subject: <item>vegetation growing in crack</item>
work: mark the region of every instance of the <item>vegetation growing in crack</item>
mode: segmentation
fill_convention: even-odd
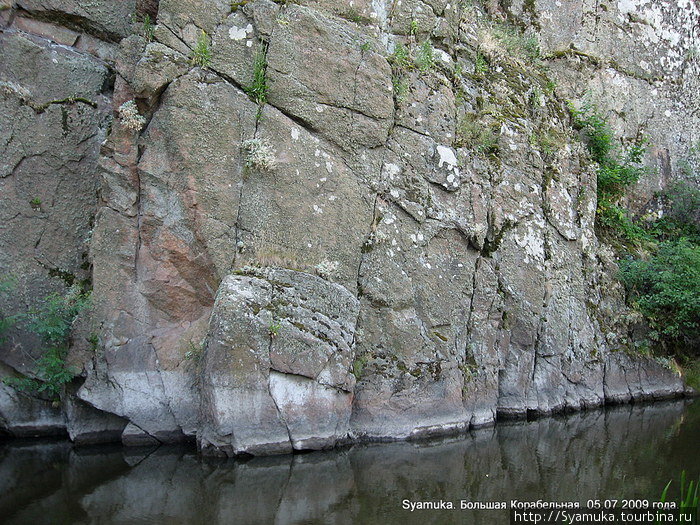
[[[372,19],[366,16],[361,14],[355,7],[350,7],[345,10],[337,10],[336,12],[337,16],[344,19],[355,23],[359,25],[372,25]]]
[[[423,74],[428,74],[435,70],[437,66],[435,58],[435,51],[429,39],[427,39],[417,46],[411,45],[408,47],[401,43],[397,43],[392,54],[387,58],[392,68],[392,83],[395,100],[400,103],[404,101],[408,92],[408,74],[413,71],[417,71]]]
[[[279,321],[275,321],[273,320],[268,327],[268,333],[271,339],[273,339],[277,337],[279,333],[280,327],[281,329],[281,324]]]
[[[361,378],[364,370],[368,363],[368,359],[366,355],[358,357],[353,361],[352,366],[352,373],[358,381]]]
[[[429,40],[425,40],[419,47],[415,59],[415,66],[422,72],[427,72],[431,70],[435,67],[435,61],[434,50]]]
[[[196,343],[191,339],[188,341],[187,350],[185,351],[184,358],[190,361],[199,362],[204,354],[205,347],[204,342]]]
[[[155,35],[155,26],[149,14],[145,14],[143,18],[142,25],[142,33],[144,37],[147,42],[153,42]]]
[[[202,29],[194,48],[192,49],[190,59],[192,65],[204,68],[211,66],[212,55],[211,53],[209,37],[205,31]]]
[[[636,183],[649,170],[640,163],[645,150],[644,141],[640,139],[624,151],[620,151],[617,141],[607,121],[592,104],[585,102],[579,110],[569,103],[569,107],[575,127],[583,132],[586,144],[593,159],[598,163],[597,184],[598,205],[596,210],[597,222],[600,231],[613,240],[626,241],[634,244],[646,239],[645,233],[629,216],[626,210],[620,206],[620,202],[629,187]]]
[[[263,44],[261,44],[256,54],[253,65],[253,76],[251,84],[244,88],[245,91],[254,102],[260,106],[263,106],[266,102],[268,89],[266,80],[267,58],[267,47]]]
[[[269,142],[264,139],[253,138],[243,142],[242,147],[245,154],[245,167],[251,169],[256,169],[262,171],[269,171],[275,168],[276,160],[274,151]]]
[[[140,131],[146,125],[146,120],[140,113],[135,101],[130,99],[129,101],[123,103],[117,110],[118,115],[122,124],[127,129],[136,132]]]
[[[497,155],[499,150],[498,145],[500,135],[500,131],[497,126],[486,125],[478,120],[477,116],[473,114],[467,114],[459,122],[456,129],[455,146],[468,148],[476,152],[477,154],[486,156],[493,155]]]
[[[40,357],[36,360],[32,377],[12,377],[3,379],[5,383],[20,391],[43,394],[53,401],[58,401],[65,385],[77,374],[65,363],[69,347],[69,335],[74,320],[90,303],[90,294],[82,290],[80,286],[74,285],[65,295],[55,294],[50,295],[41,302],[41,306],[11,316],[9,323],[21,325],[41,338]],[[9,291],[5,286],[4,291]]]

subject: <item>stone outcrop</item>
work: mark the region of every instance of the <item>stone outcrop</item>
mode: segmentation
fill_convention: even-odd
[[[655,169],[629,196],[630,209],[639,210],[690,161],[698,132],[698,6],[690,1],[600,4],[583,0],[564,10],[548,0],[485,3],[484,8],[442,1],[358,1],[351,7],[327,0],[289,2],[194,0],[112,2],[32,1],[0,2],[0,105],[1,270],[16,277],[15,293],[0,304],[3,312],[15,312],[79,282],[92,288],[93,310],[75,331],[69,360],[80,372],[65,394],[62,410],[2,385],[0,423],[9,434],[65,431],[77,442],[117,439],[135,445],[196,439],[203,452],[214,454],[268,454],[329,447],[352,440],[394,440],[456,432],[493,423],[495,419],[577,410],[604,404],[684,395],[683,379],[664,362],[636,354],[633,316],[625,306],[613,252],[595,237],[596,170],[572,128],[565,101],[590,96],[610,114],[612,127],[625,138],[646,134],[653,145],[645,161]],[[31,374],[42,344],[19,325],[6,335],[1,354],[4,375]]]

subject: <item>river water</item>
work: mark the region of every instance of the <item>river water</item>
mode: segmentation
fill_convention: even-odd
[[[477,430],[459,438],[419,443],[393,443],[356,446],[346,449],[249,460],[214,460],[199,457],[192,448],[125,449],[120,446],[74,448],[68,442],[7,441],[0,444],[0,522],[10,524],[76,523],[115,524],[391,524],[510,523],[506,510],[404,510],[402,501],[450,501],[459,508],[461,500],[487,502],[521,500],[586,501],[590,499],[657,499],[668,480],[677,479],[683,468],[696,479],[700,473],[700,402],[673,402],[602,409],[566,416],[514,423],[500,423],[494,428]]]

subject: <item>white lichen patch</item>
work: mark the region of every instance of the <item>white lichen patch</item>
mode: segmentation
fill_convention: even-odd
[[[299,132],[298,128],[293,128],[295,127],[291,128],[291,136],[292,140],[297,141],[299,138]]]
[[[537,221],[533,224],[529,224],[525,232],[519,235],[516,234],[514,238],[517,245],[524,249],[525,255],[524,261],[527,265],[532,262],[542,262],[545,258],[545,241],[542,233],[544,226],[543,221]]]
[[[450,147],[438,145],[436,149],[438,154],[440,158],[438,165],[441,169],[446,163],[448,169],[454,169],[458,164],[457,158],[454,150]]]
[[[20,85],[13,82],[2,80],[4,81],[0,81],[0,92],[4,93],[8,95],[13,95],[17,96],[24,102],[30,100],[31,94],[27,89]]]
[[[381,173],[383,179],[387,178],[390,180],[394,180],[397,175],[401,172],[401,168],[397,165],[392,163],[387,163],[382,166]]]
[[[316,271],[319,276],[325,279],[330,280],[338,276],[339,262],[335,261],[324,260],[314,267]]]
[[[132,131],[139,131],[146,125],[146,119],[140,114],[137,106],[134,100],[129,100],[121,105],[118,109],[118,115],[124,127]]]
[[[265,139],[248,139],[242,143],[242,148],[245,153],[245,167],[267,171],[272,170],[276,164],[276,160],[274,151],[270,145]]]
[[[229,30],[229,35],[230,39],[238,41],[242,40],[247,38],[248,34],[252,33],[253,27],[250,23],[244,28],[239,28],[236,26],[232,26]]]

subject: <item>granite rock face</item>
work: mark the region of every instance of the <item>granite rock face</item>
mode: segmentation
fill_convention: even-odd
[[[79,373],[64,395],[63,409],[2,386],[0,426],[15,436],[42,428],[67,432],[77,443],[116,439],[135,445],[196,439],[204,453],[260,455],[329,447],[352,440],[395,440],[455,432],[493,423],[497,417],[520,417],[636,400],[683,395],[684,382],[666,363],[635,354],[632,313],[626,308],[613,252],[594,234],[596,169],[572,127],[564,102],[591,97],[609,114],[615,131],[628,140],[644,133],[653,145],[645,161],[654,169],[630,194],[628,206],[638,212],[686,166],[700,164],[691,145],[698,141],[698,6],[690,1],[600,4],[581,0],[563,10],[548,0],[485,3],[484,8],[440,1],[358,1],[351,7],[330,0],[272,1],[175,0],[119,2],[28,1],[0,2],[0,203],[0,270],[16,277],[13,297],[2,297],[2,312],[17,312],[77,282],[92,288],[93,306],[85,327],[74,330],[70,360]],[[6,335],[2,348],[3,375],[31,374],[42,345],[20,325]]]

